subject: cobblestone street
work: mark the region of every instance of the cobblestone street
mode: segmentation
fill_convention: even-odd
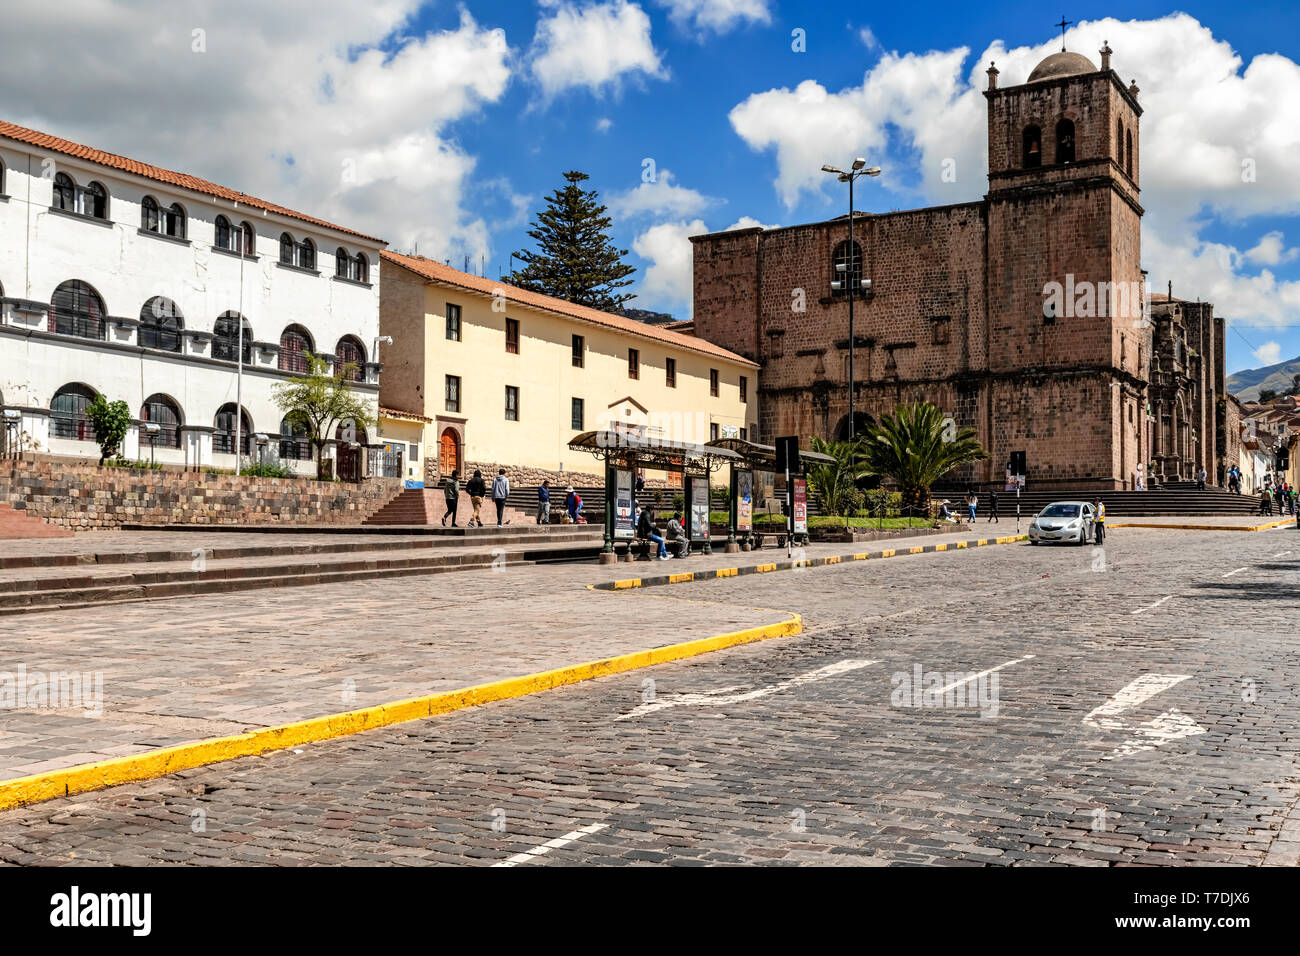
[[[618,592],[585,591],[593,567],[523,568],[510,575],[468,573],[438,578],[436,595],[400,580],[367,587],[364,598],[334,585],[258,593],[231,619],[217,597],[105,608],[89,623],[69,612],[24,618],[33,641],[59,631],[69,648],[150,637],[138,653],[173,660],[187,672],[255,669],[259,633],[286,634],[314,606],[316,623],[337,620],[337,631],[319,646],[303,639],[285,644],[284,668],[320,668],[358,634],[350,620],[385,618],[392,628],[374,647],[365,693],[391,700],[445,669],[453,682],[474,670],[464,661],[492,658],[492,674],[585,659],[614,632],[628,648],[653,646],[795,612],[804,617],[806,632],[403,725],[0,813],[0,861],[11,864],[573,864],[1283,864],[1300,863],[1300,536],[1292,529],[1247,533],[1114,529],[1103,549],[1015,544]],[[174,693],[163,670],[156,692]],[[270,679],[259,693],[289,689]]]

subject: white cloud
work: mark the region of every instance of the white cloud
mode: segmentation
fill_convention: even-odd
[[[503,31],[483,28],[465,11],[454,29],[418,35],[407,32],[419,0],[380,0],[362,5],[341,0],[267,4],[193,0],[182,17],[169,0],[106,3],[101,0],[66,0],[54,20],[41,5],[18,5],[6,11],[6,28],[0,36],[0,114],[12,121],[148,162],[197,175],[409,248],[416,240],[429,256],[482,255],[488,251],[487,226],[461,203],[476,162],[449,137],[446,127],[500,98],[510,80],[509,51]],[[76,49],[76,70],[50,68]]]
[[[632,249],[640,257],[650,263],[646,268],[638,292],[639,307],[665,310],[684,309],[687,316],[693,315],[693,248],[689,237],[711,232],[702,219],[697,218],[689,221],[683,220],[658,224],[638,235],[633,242]],[[722,231],[754,227],[777,228],[764,225],[751,217],[743,217]]]
[[[601,4],[581,4],[567,1],[550,0],[544,5],[551,11],[550,15],[539,19],[530,56],[531,73],[548,99],[570,88],[584,87],[599,95],[608,89],[617,93],[626,77],[666,78],[667,72],[652,42],[650,18],[639,5],[622,0]]]
[[[674,184],[672,171],[665,169],[659,171],[654,182],[643,182],[636,187],[624,192],[611,194],[607,200],[608,207],[615,215],[630,217],[645,215],[666,216],[681,218],[696,215],[717,201],[692,189]]]
[[[1253,354],[1260,363],[1261,366],[1268,366],[1276,364],[1281,361],[1281,347],[1279,343],[1275,341],[1271,341],[1265,343],[1255,350]]]
[[[610,131],[614,125],[612,120],[608,117],[601,117],[596,122],[594,127],[597,132],[605,133]]]
[[[1268,238],[1247,252],[1204,242],[1200,235],[1213,218],[1239,222],[1258,215],[1300,215],[1300,192],[1294,179],[1295,156],[1300,154],[1300,65],[1277,54],[1260,54],[1245,65],[1230,47],[1188,14],[1175,14],[1151,21],[1103,20],[1079,24],[1068,32],[1066,45],[1100,63],[1097,51],[1107,40],[1113,49],[1112,65],[1125,80],[1136,79],[1143,108],[1139,154],[1144,207],[1143,258],[1155,286],[1167,279],[1210,298],[1228,314],[1270,324],[1300,318],[1296,284],[1279,280],[1267,269],[1254,276],[1237,272],[1244,265],[1278,265],[1290,255]],[[1007,48],[998,40],[969,62],[967,49],[884,55],[859,84],[833,92],[811,78],[795,86],[754,93],[730,111],[733,128],[753,149],[775,153],[777,194],[791,208],[806,195],[822,195],[830,205],[829,177],[819,171],[823,163],[841,164],[858,154],[885,168],[878,186],[893,194],[886,202],[864,198],[863,207],[961,202],[980,198],[987,190],[986,69],[996,59],[1002,87],[1022,83],[1037,63],[1060,47],[1057,39],[1034,47]],[[955,181],[944,181],[945,168],[955,172]]]
[[[1246,251],[1243,255],[1246,261],[1258,265],[1277,265],[1295,260],[1300,254],[1300,249],[1294,248],[1287,249],[1284,244],[1284,235],[1279,231],[1274,231],[1266,234],[1262,237],[1256,246]]]
[[[767,0],[656,0],[660,5],[668,8],[670,19],[681,28],[691,27],[697,30],[724,33],[735,27],[749,23],[767,24],[772,20]]]
[[[877,49],[880,45],[878,40],[872,30],[869,26],[863,26],[858,31],[858,39],[865,47],[869,51]]]

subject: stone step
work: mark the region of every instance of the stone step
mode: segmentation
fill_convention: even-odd
[[[555,544],[507,552],[478,550],[395,558],[386,550],[344,560],[271,564],[210,566],[200,572],[189,568],[132,569],[106,575],[89,573],[13,579],[0,582],[0,614],[58,609],[110,602],[133,601],[264,588],[302,586],[325,583],[484,569],[503,558],[508,565],[534,564],[540,561],[592,560],[600,550],[600,540],[570,544]]]

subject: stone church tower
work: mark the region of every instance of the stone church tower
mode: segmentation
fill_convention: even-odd
[[[1021,85],[999,87],[996,66],[988,70],[988,193],[978,202],[884,214],[855,214],[853,250],[848,247],[847,217],[787,228],[741,230],[694,237],[695,334],[761,362],[757,432],[763,442],[785,433],[840,438],[848,433],[848,293],[830,286],[838,263],[853,262],[874,287],[855,301],[855,406],[860,421],[890,412],[898,402],[929,400],[975,431],[991,458],[955,477],[960,481],[999,483],[1011,452],[1025,451],[1035,488],[1117,489],[1133,487],[1138,463],[1150,460],[1146,410],[1151,333],[1143,308],[1138,171],[1140,109],[1136,84],[1126,86],[1110,66],[1111,49],[1102,47],[1100,70],[1084,55],[1063,51],[1045,58]]]

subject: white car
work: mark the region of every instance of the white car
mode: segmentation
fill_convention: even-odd
[[[1094,510],[1091,503],[1078,501],[1063,501],[1050,504],[1036,515],[1029,526],[1028,534],[1030,543],[1035,545],[1042,541],[1068,541],[1082,546],[1093,538]]]

